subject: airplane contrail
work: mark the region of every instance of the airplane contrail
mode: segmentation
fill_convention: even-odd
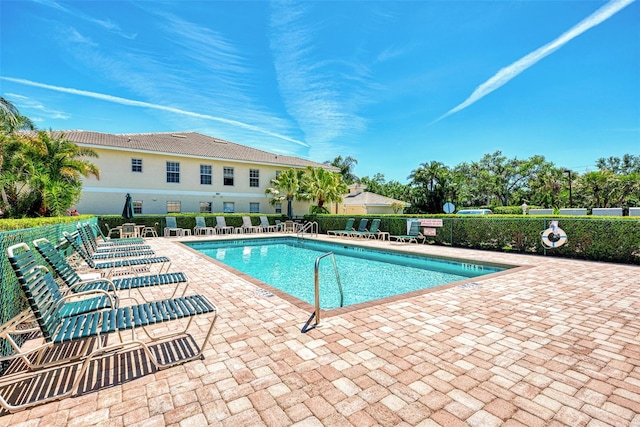
[[[259,127],[238,121],[184,110],[176,108],[118,97],[110,95],[70,88],[55,86],[24,79],[0,76],[1,79],[24,85],[36,87],[100,100],[124,105],[155,109],[192,117],[215,121],[243,128],[297,144],[305,147],[309,147],[309,145],[301,141],[276,133],[263,129]]]
[[[588,17],[554,40],[530,53],[515,62],[500,70],[493,76],[485,82],[478,86],[470,96],[463,102],[429,124],[431,125],[471,105],[502,86],[518,75],[558,49],[573,39],[586,31],[610,18],[610,17],[635,1],[636,0],[612,0]]]

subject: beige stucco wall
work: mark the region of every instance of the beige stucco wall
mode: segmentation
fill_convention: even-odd
[[[269,198],[263,194],[278,170],[287,170],[288,166],[253,164],[212,159],[173,156],[142,152],[99,149],[94,149],[100,157],[88,159],[100,168],[100,180],[92,177],[84,180],[82,196],[76,208],[80,213],[109,214],[121,214],[126,193],[131,193],[133,201],[142,201],[142,214],[163,214],[167,212],[167,201],[180,201],[181,212],[200,212],[200,202],[212,202],[212,212],[223,212],[223,202],[234,202],[234,212],[249,212],[249,203],[260,203],[260,213],[275,213],[275,207],[269,204]],[[180,166],[180,183],[168,183],[166,177],[166,161],[178,162]],[[210,165],[212,169],[212,185],[200,185],[200,165]],[[223,185],[223,167],[234,167],[234,186]],[[294,202],[294,215],[303,215],[309,211],[309,202]],[[249,169],[259,169],[259,187],[249,187]],[[142,172],[132,172],[131,162],[133,158],[142,160]],[[286,203],[282,203],[282,213],[286,215]]]

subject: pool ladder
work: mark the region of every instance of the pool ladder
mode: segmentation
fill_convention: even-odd
[[[335,258],[333,252],[328,252],[318,257],[315,262],[314,273],[315,309],[301,330],[302,333],[305,333],[319,325],[320,321],[320,301],[319,278],[319,268],[320,262],[323,258],[330,257],[332,261],[338,285],[340,296],[340,307],[342,307],[344,302],[343,291]],[[315,322],[312,326],[310,323],[315,316]]]
[[[301,227],[297,233],[297,237],[302,237],[307,233],[314,235],[314,233],[317,238],[318,234],[319,226],[317,222],[313,221],[314,222],[308,222],[303,225],[303,227]]]

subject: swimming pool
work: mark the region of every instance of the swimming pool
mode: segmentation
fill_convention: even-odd
[[[316,259],[328,252],[333,252],[340,277],[344,298],[344,306],[352,305],[424,289],[505,270],[509,266],[500,266],[425,257],[347,245],[293,238],[259,238],[198,242],[184,242],[187,246],[303,301],[315,305],[314,284],[314,268]],[[340,296],[338,284],[331,259],[323,259],[319,265],[320,307],[326,310],[340,307]]]

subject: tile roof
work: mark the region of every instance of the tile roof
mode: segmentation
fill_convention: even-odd
[[[54,135],[63,133],[68,140],[79,145],[127,150],[146,151],[158,153],[220,159],[280,165],[293,167],[320,166],[329,170],[340,171],[334,167],[292,156],[276,154],[194,132],[155,133],[135,134],[112,134],[89,131],[75,130],[53,131]]]

